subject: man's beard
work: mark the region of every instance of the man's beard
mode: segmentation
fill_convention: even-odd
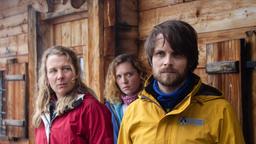
[[[174,72],[170,73],[164,73],[160,71],[159,73],[153,73],[154,78],[162,85],[168,87],[176,88],[180,86],[181,86],[181,85],[184,81],[186,78],[187,73],[186,71],[183,73]]]

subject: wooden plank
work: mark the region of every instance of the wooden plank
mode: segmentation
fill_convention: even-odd
[[[16,27],[24,24],[27,24],[27,13],[25,12],[21,13],[20,13],[16,15],[0,19],[0,30],[4,30],[3,29]]]
[[[42,49],[38,49],[38,53],[41,54],[43,53],[44,49],[48,48],[54,45],[54,36],[56,33],[54,31],[54,26],[56,26],[50,23],[44,22],[39,26],[40,32],[40,37],[42,37],[41,41],[42,41],[43,46],[44,44],[44,48]],[[41,59],[41,56],[39,56],[38,59]],[[56,34],[61,34],[59,33],[58,33]]]
[[[56,18],[48,20],[48,22],[52,24],[56,24],[68,22],[73,21],[80,19],[88,18],[88,14],[87,11],[81,11],[83,12],[68,14],[70,15],[65,15],[61,17]]]
[[[0,10],[0,18],[10,17],[21,13],[27,12],[27,6],[31,4],[37,11],[43,12],[47,12],[48,6],[47,8],[47,4],[45,0],[3,0],[1,1]]]
[[[206,44],[198,43],[199,55],[198,66],[196,67],[205,67],[206,63]]]
[[[187,21],[189,23],[195,28],[198,33],[210,32],[215,31],[232,29],[246,27],[255,26],[256,21],[255,16],[256,18],[256,1],[249,0],[247,1],[238,1],[222,0],[206,1],[200,0],[202,1],[195,1],[187,3],[183,3],[171,6],[167,6],[147,11],[140,12],[140,17],[141,21],[139,26],[140,28],[140,37],[146,37],[149,33],[154,25],[155,25],[169,19],[175,19]],[[243,23],[240,22],[243,21]]]
[[[104,25],[103,12],[103,6],[104,2],[101,0],[88,0],[89,15],[88,20],[88,37],[90,38],[94,38],[89,41],[88,42],[88,50],[86,54],[85,52],[85,61],[86,81],[87,85],[91,87],[95,92],[97,96],[100,101],[103,101],[103,97],[104,83],[102,67],[104,69],[103,62],[104,61],[102,52],[103,48],[103,42],[104,44],[103,37],[103,29]]]
[[[82,55],[83,54],[83,50],[89,48],[87,46],[83,45],[79,45],[77,46],[73,46],[70,48],[74,51],[76,51],[74,52],[78,55]]]
[[[117,36],[119,39],[117,41],[117,45],[118,49],[116,51],[117,54],[128,52],[130,53],[137,54],[138,52],[138,40],[137,42],[138,36],[138,28],[136,27],[128,26],[118,27],[118,32]]]
[[[68,47],[72,46],[71,45],[71,31],[72,33],[71,28],[71,22],[66,22],[62,24],[61,29],[61,33],[62,31],[61,36],[61,40],[62,38],[61,43],[62,41],[61,45]]]
[[[151,74],[152,70],[150,64],[149,66],[149,62],[146,55],[144,47],[144,41],[139,41],[139,47],[137,57],[138,55],[139,61],[140,59],[142,63],[146,69],[146,70],[149,76]]]
[[[157,8],[161,7],[168,6],[181,3],[185,0],[140,0],[140,6],[139,4],[140,8],[139,6],[140,11],[144,11]]]
[[[103,37],[104,43],[104,47],[103,54],[104,58],[103,69],[103,77],[102,77],[105,81],[106,72],[107,74],[108,67],[110,63],[113,59],[115,56],[116,44],[117,38],[116,40],[117,18],[117,11],[118,9],[116,5],[117,5],[118,1],[114,0],[104,0],[104,38]]]
[[[103,53],[104,57],[113,57],[115,56],[116,42],[116,33],[115,26],[111,26],[113,27],[108,27],[104,28],[104,48]]]
[[[7,28],[0,30],[0,38],[3,38],[17,35],[22,34],[26,34],[28,31],[28,24],[24,24],[17,26],[18,27]]]
[[[117,9],[118,13],[117,15],[118,23],[122,25],[134,26],[138,26],[138,1],[136,0],[118,0],[117,3]]]
[[[81,41],[82,37],[81,25],[82,27],[80,20],[75,20],[77,21],[72,21],[71,24],[71,45],[73,46],[77,46],[82,45],[82,39]]]
[[[17,53],[17,44],[18,46],[17,40],[17,36],[11,36],[13,37],[8,37],[8,46],[7,44],[8,51],[10,54],[15,53]]]
[[[209,84],[208,80],[208,76],[204,67],[197,67],[194,71],[194,73],[200,76],[202,82],[208,84]]]
[[[88,46],[88,19],[82,19],[81,21],[80,19],[81,25],[81,31],[82,31],[81,35],[82,45],[84,45]],[[84,49],[84,53],[86,50],[87,49]]]
[[[10,36],[12,37],[0,38],[0,57],[2,58],[15,57],[17,54],[17,49],[18,45],[17,40],[17,36]]]
[[[117,10],[116,5],[116,0],[104,0],[104,27],[108,27],[115,26],[116,24],[116,8]]]
[[[116,49],[116,55],[127,52],[137,54],[138,52],[138,40],[137,42],[138,34],[138,12],[137,14],[138,8],[138,1],[132,0],[129,1],[123,0],[119,1],[117,1],[117,10],[118,14],[117,17],[117,21],[118,21],[116,34],[119,39],[116,41],[118,49]]]
[[[17,6],[13,6],[8,8],[9,7],[4,4],[2,4],[0,5],[5,7],[5,8],[4,10],[0,8],[1,9],[0,12],[0,19],[13,16],[19,14],[19,13],[23,13],[26,12],[26,7],[25,7],[26,5]]]
[[[31,5],[29,6],[28,7],[28,49],[29,53],[28,60],[29,61],[28,66],[28,78],[29,76],[28,85],[28,96],[29,118],[29,134],[27,135],[31,136],[29,140],[30,143],[33,143],[34,139],[33,137],[34,133],[31,121],[32,121],[32,118],[34,107],[33,108],[35,93],[36,95],[37,83],[37,66],[39,66],[39,52],[43,50],[42,46],[43,46],[40,42],[37,36],[39,32],[39,27],[38,29],[39,23],[39,13],[35,11]]]
[[[19,34],[21,35],[17,35],[17,55],[22,54],[20,55],[28,54],[28,45],[27,40],[28,42],[28,38],[27,34]]]
[[[116,51],[117,56],[119,54],[126,53],[137,54],[138,52],[138,44],[136,39],[119,39],[119,43],[118,48]]]
[[[198,35],[198,43],[201,44],[205,44],[214,43],[218,42],[225,41],[232,39],[242,39],[246,38],[246,32],[252,30],[256,30],[256,27],[254,26],[252,27],[246,27],[233,29],[227,30],[216,31],[212,32],[200,33]]]
[[[54,45],[61,45],[62,43],[62,24],[55,24],[57,25],[53,25],[53,36],[54,34],[53,39],[54,39],[53,42],[54,40]]]
[[[9,37],[3,37],[5,38],[0,38],[0,53],[2,56],[5,52],[6,50],[6,48],[9,44],[8,40],[9,42]]]
[[[157,16],[156,13],[156,9],[151,9],[153,10],[142,12],[140,12],[139,30],[140,39],[145,39],[152,29],[154,25],[155,26],[158,22],[159,23],[156,17]]]
[[[25,6],[22,4],[28,4],[30,0],[22,0],[22,3],[21,1],[13,0],[9,0],[7,1],[1,1],[0,10],[5,10],[9,9],[13,7],[21,6]]]

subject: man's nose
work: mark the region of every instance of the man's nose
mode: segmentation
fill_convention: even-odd
[[[164,63],[165,65],[169,65],[173,64],[173,57],[169,54],[167,55],[166,55],[164,59]]]

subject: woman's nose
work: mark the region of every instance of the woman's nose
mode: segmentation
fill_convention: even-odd
[[[60,69],[57,74],[57,78],[59,79],[63,78],[63,73]]]
[[[127,83],[128,81],[128,80],[124,75],[121,80],[122,80],[122,83]]]

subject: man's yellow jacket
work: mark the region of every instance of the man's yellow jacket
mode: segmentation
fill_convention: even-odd
[[[238,121],[231,105],[222,95],[218,90],[201,82],[200,78],[196,76],[198,80],[189,94],[177,105],[171,111],[167,112],[163,109],[156,99],[148,92],[146,88],[139,94],[139,99],[135,100],[128,108],[123,118],[120,129],[118,139],[118,144],[217,144],[244,144],[244,141],[240,125]],[[147,80],[145,86],[147,87],[152,79],[152,77]]]

